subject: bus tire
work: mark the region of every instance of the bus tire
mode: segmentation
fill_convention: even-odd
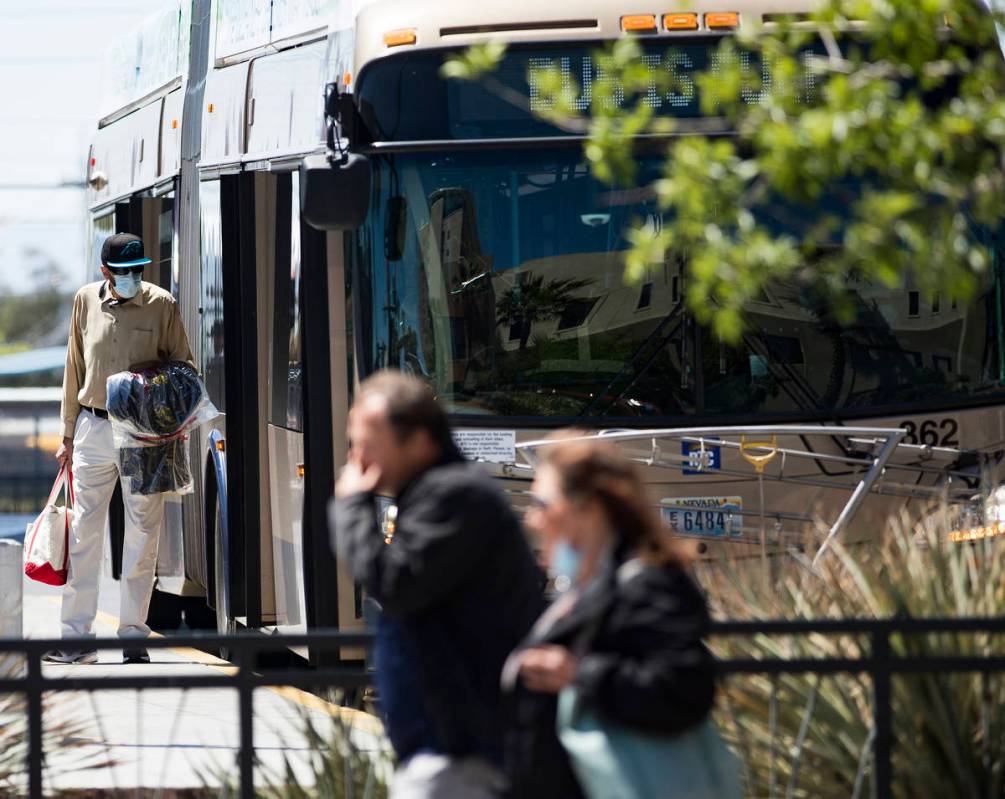
[[[220,500],[219,492],[216,492],[214,506],[214,522],[212,528],[214,561],[213,566],[213,584],[215,588],[214,614],[216,632],[221,635],[234,635],[237,631],[236,622],[230,617],[226,593],[226,585],[222,539],[223,518]],[[218,656],[225,660],[231,660],[231,653],[228,647],[219,647]]]

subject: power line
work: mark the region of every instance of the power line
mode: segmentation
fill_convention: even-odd
[[[22,228],[43,228],[47,229],[60,228],[70,228],[75,230],[81,226],[81,216],[79,214],[72,216],[47,218],[38,220],[23,218],[0,218],[0,232],[5,228],[9,229]]]
[[[145,9],[136,9],[135,4],[132,0],[126,0],[121,4],[104,4],[100,5],[90,4],[83,8],[75,1],[64,4],[51,3],[47,4],[34,3],[36,7],[4,10],[4,18],[23,18],[46,17],[54,13],[58,13],[69,16],[87,16],[92,17],[97,14],[113,12],[142,17],[154,12],[159,8],[164,7],[165,3],[152,3]]]
[[[77,114],[55,114],[51,116],[39,114],[31,115],[0,115],[0,123],[7,125],[30,125],[44,122],[49,124],[60,123],[77,124],[87,126],[96,125],[96,114],[93,107],[97,101],[97,96],[88,105],[86,109],[82,108]]]
[[[83,189],[88,185],[83,181],[68,181],[48,183],[0,183],[0,191],[5,190],[23,191],[28,190],[32,191],[39,190],[50,190]]]
[[[42,56],[22,57],[8,57],[0,58],[0,66],[15,66],[39,64],[63,65],[67,64],[90,63],[101,61],[101,56],[91,56],[61,57],[46,57]]]

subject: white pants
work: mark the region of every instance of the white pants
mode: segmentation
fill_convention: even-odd
[[[120,479],[118,450],[114,447],[111,423],[83,410],[77,420],[74,438],[72,463],[75,504],[71,527],[68,580],[63,590],[61,618],[63,637],[93,636],[92,626],[97,612],[99,582],[103,558],[107,513],[116,480]],[[155,575],[158,544],[164,511],[164,494],[145,495],[131,494],[127,481],[122,481],[122,487],[125,510],[125,529],[120,582],[120,637],[145,637],[151,632],[146,622]]]
[[[501,796],[504,782],[502,775],[489,763],[477,757],[456,758],[436,753],[419,752],[400,764],[393,777],[389,793],[390,799],[496,799]]]

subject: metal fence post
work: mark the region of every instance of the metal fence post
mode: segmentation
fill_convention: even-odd
[[[28,679],[26,692],[28,723],[28,753],[29,796],[33,799],[43,799],[43,763],[45,755],[43,745],[43,716],[41,654],[37,651],[31,651],[27,654],[28,662]]]
[[[891,653],[888,628],[884,625],[872,632],[872,650],[873,666],[871,674],[873,682],[874,698],[873,717],[875,736],[873,745],[874,765],[874,796],[878,799],[890,799],[892,787],[891,747],[892,747]]]
[[[240,796],[244,799],[254,799],[255,794],[254,783],[254,758],[253,713],[253,686],[250,679],[252,670],[253,652],[246,645],[240,651],[238,676],[240,736],[239,764],[240,784]]]

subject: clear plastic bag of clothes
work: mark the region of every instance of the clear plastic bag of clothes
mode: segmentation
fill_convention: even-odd
[[[107,409],[112,427],[115,445],[119,450],[121,472],[133,494],[147,495],[161,493],[190,493],[195,489],[190,463],[188,441],[190,432],[219,415],[195,369],[189,363],[172,361],[145,368],[121,372],[110,376],[107,381]]]

